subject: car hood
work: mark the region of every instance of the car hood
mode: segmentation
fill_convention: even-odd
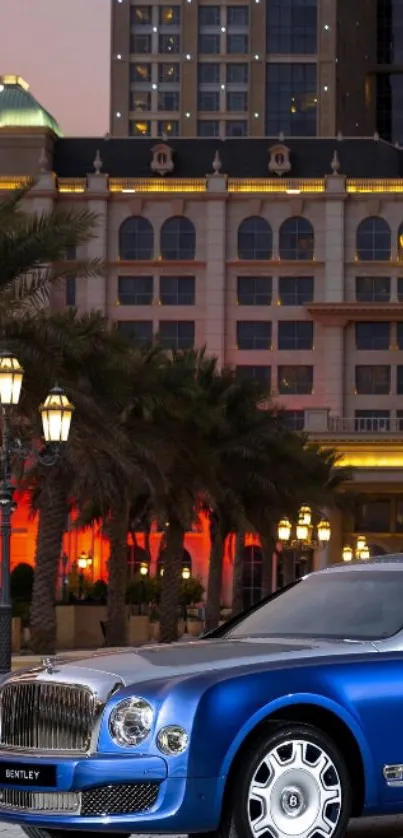
[[[282,638],[246,638],[242,639],[212,639],[166,645],[148,646],[130,649],[126,648],[93,653],[74,661],[58,658],[46,661],[42,666],[19,672],[12,676],[13,681],[36,680],[77,684],[87,684],[100,695],[106,696],[114,689],[132,684],[200,673],[236,669],[252,666],[276,666],[297,660],[371,652],[376,653],[375,647],[368,643],[342,641],[336,642]]]

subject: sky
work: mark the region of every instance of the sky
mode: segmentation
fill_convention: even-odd
[[[58,121],[64,134],[72,136],[93,136],[106,134],[109,126],[109,61],[110,39],[110,0],[0,0],[0,8],[2,24],[0,28],[0,74],[16,74],[21,76],[30,84],[33,95]]]

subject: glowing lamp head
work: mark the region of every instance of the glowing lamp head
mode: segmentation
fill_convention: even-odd
[[[291,531],[291,524],[288,518],[284,518],[279,521],[278,527],[278,533],[277,531],[279,541],[286,542],[290,541]]]
[[[42,419],[44,439],[48,443],[67,443],[69,436],[71,423],[74,407],[67,397],[63,389],[59,387],[54,387],[50,392],[45,401],[39,408]]]
[[[87,554],[85,551],[81,551],[80,556],[79,555],[77,563],[80,570],[84,570],[87,568],[89,561]]]
[[[144,562],[140,567],[140,575],[144,577],[148,575],[148,567]]]
[[[296,537],[298,542],[305,543],[308,541],[309,535],[309,529],[308,525],[303,522],[304,521],[299,520],[296,526]]]
[[[303,523],[309,527],[311,525],[312,519],[312,512],[309,506],[305,505],[300,508],[298,519],[299,523]]]
[[[362,560],[368,560],[370,557],[370,551],[368,545],[365,545],[359,554],[359,558]]]
[[[342,556],[343,562],[351,562],[353,558],[353,551],[351,547],[349,546],[345,546],[342,552]]]
[[[0,401],[3,406],[8,406],[17,405],[19,402],[24,371],[16,357],[11,353],[3,351],[0,355]]]
[[[184,580],[188,580],[190,577],[191,573],[189,568],[186,567],[182,569],[182,577]]]
[[[321,544],[325,544],[329,542],[331,537],[331,528],[329,523],[326,519],[322,519],[319,523],[317,527],[318,540]]]

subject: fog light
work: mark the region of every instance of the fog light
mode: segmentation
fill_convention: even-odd
[[[157,738],[157,745],[161,752],[166,755],[177,755],[183,753],[187,747],[189,738],[187,732],[180,726],[171,725],[163,728],[159,731]]]

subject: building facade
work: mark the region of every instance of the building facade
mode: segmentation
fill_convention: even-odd
[[[263,378],[274,401],[285,407],[291,425],[326,446],[337,447],[341,465],[352,467],[350,482],[358,494],[356,508],[349,515],[332,514],[332,538],[326,553],[315,555],[314,565],[340,560],[344,544],[354,547],[357,535],[365,535],[372,552],[403,550],[403,488],[401,479],[403,431],[403,151],[375,138],[366,140],[322,139],[290,140],[287,144],[267,139],[179,140],[156,144],[152,139],[61,139],[50,128],[10,126],[0,129],[0,194],[5,194],[33,176],[38,180],[26,199],[31,211],[47,210],[56,204],[73,209],[85,205],[99,217],[97,236],[76,255],[106,260],[105,276],[73,280],[53,291],[53,309],[75,306],[81,311],[97,308],[126,332],[147,343],[158,333],[168,348],[203,345],[225,365],[236,367],[240,375]],[[108,548],[101,531],[80,536],[72,531],[66,535],[65,551],[72,562],[82,548],[94,556],[93,575],[105,574]],[[34,532],[23,504],[15,517],[12,561],[33,560]],[[187,536],[186,546],[194,573],[206,578],[208,555],[207,521]],[[258,587],[259,573],[252,568],[260,562],[256,541],[248,539],[250,589]],[[229,598],[233,544],[227,551],[224,599]],[[161,533],[152,534],[153,562],[157,560]]]

